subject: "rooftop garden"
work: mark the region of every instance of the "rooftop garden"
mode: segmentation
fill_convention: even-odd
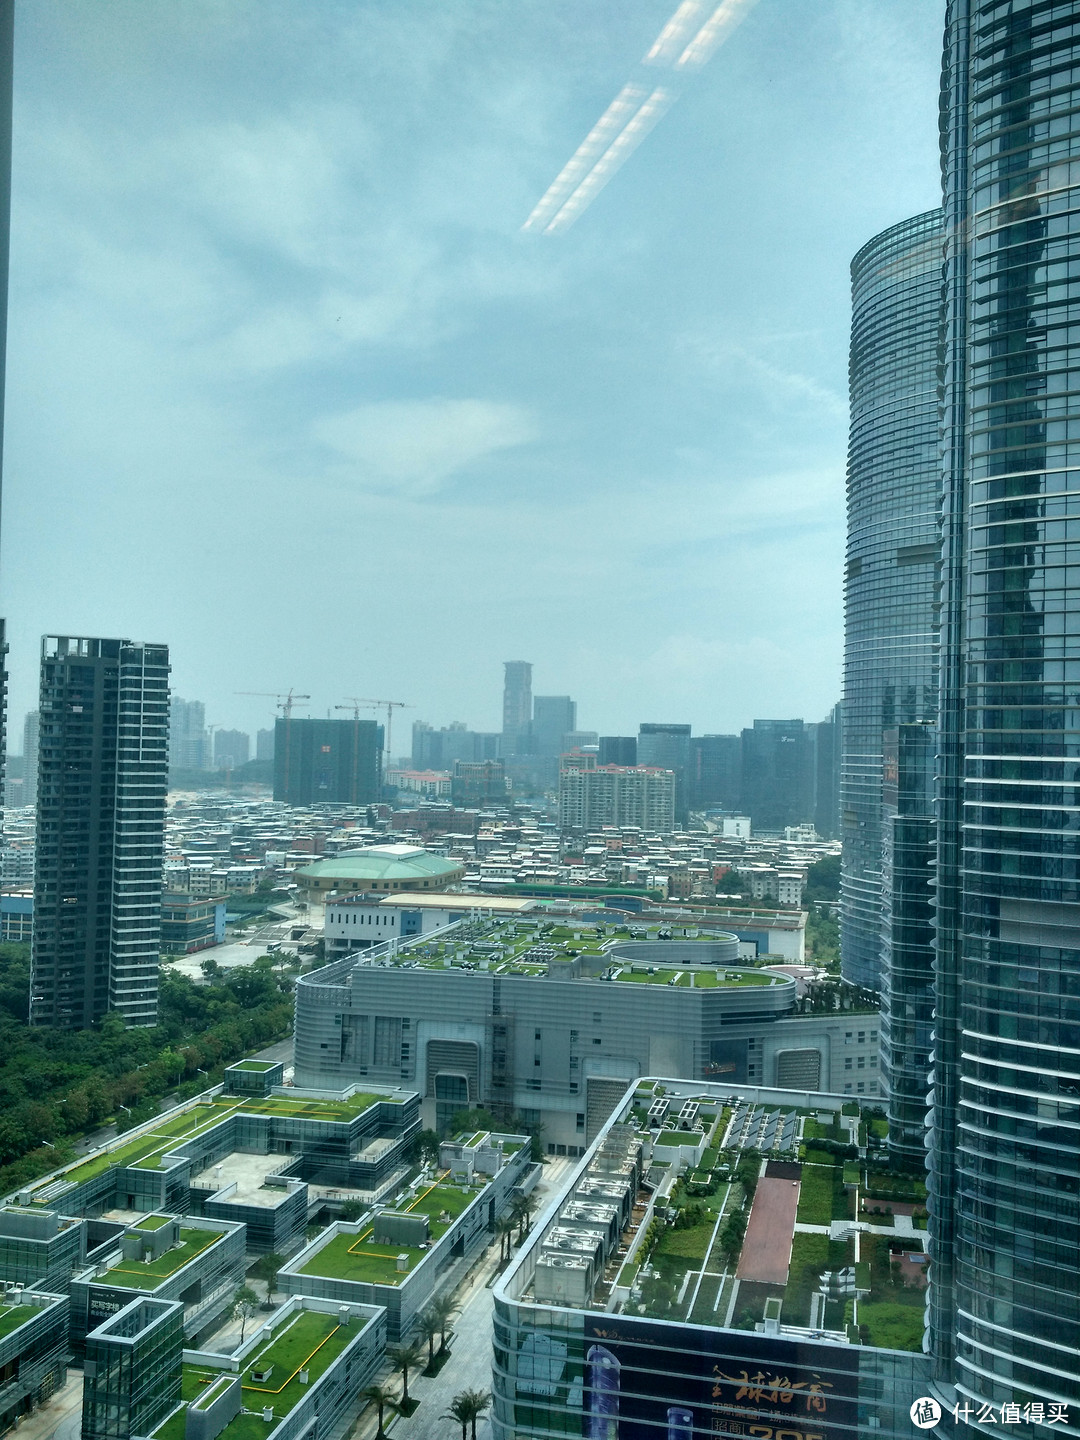
[[[664,984],[694,988],[709,988],[749,986],[768,986],[783,983],[786,978],[757,971],[726,969],[722,967],[709,967],[685,969],[634,967],[620,970],[615,977],[616,981],[649,984]]]
[[[261,1413],[264,1406],[273,1408],[275,1423],[287,1416],[310,1391],[310,1386],[329,1368],[356,1335],[363,1321],[355,1320],[346,1326],[339,1326],[334,1316],[312,1311],[301,1311],[278,1328],[272,1337],[252,1352],[240,1374],[243,1406],[252,1414],[238,1414],[220,1434],[226,1440],[263,1440],[269,1428]],[[202,1397],[223,1377],[219,1371],[188,1364],[183,1365],[182,1398],[188,1405]],[[154,1433],[155,1440],[185,1440],[186,1409],[174,1412]],[[269,1380],[256,1384],[251,1373],[271,1368]],[[300,1370],[307,1370],[308,1384],[299,1383]]]
[[[180,1144],[206,1131],[238,1111],[256,1114],[283,1116],[346,1123],[365,1111],[378,1100],[394,1101],[391,1097],[359,1092],[343,1100],[305,1098],[221,1096],[160,1121],[125,1144],[97,1154],[63,1172],[63,1179],[79,1184],[86,1182],[112,1167],[133,1165],[140,1168],[159,1169],[164,1156]]]
[[[264,1073],[275,1068],[275,1062],[271,1062],[254,1060],[243,1060],[228,1067],[233,1070],[246,1071]]]
[[[164,1214],[151,1214],[144,1217],[138,1221],[134,1228],[145,1231],[155,1231],[168,1224],[172,1217]]]
[[[379,1245],[372,1240],[373,1227],[368,1225],[358,1235],[347,1231],[336,1234],[313,1255],[301,1269],[300,1273],[375,1284],[396,1285],[429,1253],[426,1249],[401,1244]],[[404,1208],[406,1212],[428,1215],[431,1241],[439,1240],[454,1221],[477,1196],[485,1186],[464,1187],[440,1183],[430,1187]],[[408,1255],[406,1271],[397,1271],[398,1255]],[[444,1221],[438,1217],[448,1214],[450,1220]]]
[[[188,1228],[180,1228],[180,1245],[171,1248],[155,1260],[145,1262],[125,1258],[106,1272],[101,1282],[138,1290],[153,1290],[165,1280],[170,1278],[221,1238],[223,1231]]]
[[[2,1305],[0,1309],[0,1339],[10,1333],[39,1313],[39,1308],[26,1305],[10,1306]]]

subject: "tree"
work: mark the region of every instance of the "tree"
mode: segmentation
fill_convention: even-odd
[[[417,1328],[421,1340],[427,1343],[428,1349],[428,1366],[430,1370],[434,1363],[434,1342],[441,1332],[440,1320],[428,1308],[419,1315]]]
[[[451,1318],[458,1313],[458,1308],[450,1296],[444,1294],[436,1297],[429,1303],[428,1310],[437,1323],[440,1340],[440,1353],[446,1349],[446,1334]]]
[[[502,1215],[495,1221],[495,1233],[500,1241],[500,1264],[509,1259],[511,1246],[511,1237],[516,1226],[516,1222],[512,1215]]]
[[[390,1348],[389,1353],[395,1368],[402,1372],[403,1384],[400,1406],[405,1411],[411,1404],[408,1387],[409,1372],[420,1364],[423,1354],[423,1341],[418,1338],[413,1338]]]
[[[466,1389],[454,1396],[449,1409],[443,1417],[455,1420],[462,1428],[462,1440],[476,1440],[477,1419],[492,1405],[490,1392],[482,1390]]]
[[[518,1229],[518,1245],[522,1243],[529,1230],[532,1217],[538,1207],[538,1203],[535,1197],[518,1192],[511,1198],[510,1214]]]
[[[387,1386],[377,1383],[373,1383],[365,1388],[361,1393],[363,1398],[376,1405],[378,1414],[377,1429],[375,1440],[384,1440],[385,1434],[383,1427],[384,1413],[388,1409],[395,1413],[398,1409],[396,1398]]]
[[[427,1128],[418,1134],[414,1143],[416,1158],[437,1167],[439,1161],[440,1143],[438,1132]]]
[[[257,1313],[259,1302],[257,1293],[246,1285],[238,1288],[231,1307],[231,1317],[235,1320],[239,1319],[241,1323],[240,1345],[243,1345],[247,1322]]]
[[[265,1280],[267,1288],[267,1300],[272,1302],[279,1270],[285,1262],[283,1256],[274,1252],[270,1252],[260,1257],[250,1269],[249,1274],[255,1278]]]

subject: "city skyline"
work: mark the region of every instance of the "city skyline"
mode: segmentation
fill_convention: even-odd
[[[400,697],[425,714],[498,729],[495,686],[482,714],[469,703],[476,676],[508,654],[530,656],[540,692],[588,696],[590,728],[626,734],[642,713],[727,732],[760,715],[823,716],[839,692],[843,472],[846,441],[847,258],[871,233],[937,200],[938,3],[770,0],[753,8],[680,101],[570,230],[556,239],[520,232],[530,210],[670,15],[667,0],[592,9],[559,4],[346,7],[306,6],[229,4],[204,12],[127,5],[23,8],[18,19],[5,580],[14,714],[33,708],[38,638],[59,629],[169,638],[177,693],[202,698],[220,723],[254,733],[271,714],[233,691],[296,687],[338,704],[340,691]],[[40,506],[51,513],[48,550],[33,531]],[[380,596],[379,623],[351,628]],[[423,583],[405,579],[423,555]],[[342,664],[361,679],[340,687]]]

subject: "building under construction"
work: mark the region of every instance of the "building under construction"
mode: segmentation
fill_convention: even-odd
[[[274,799],[295,806],[308,806],[321,803],[366,804],[379,800],[382,770],[383,727],[373,720],[294,718],[290,715],[276,720],[274,760]]]

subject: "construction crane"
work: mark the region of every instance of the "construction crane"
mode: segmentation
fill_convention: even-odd
[[[354,708],[354,715],[358,718],[358,708],[386,709],[386,724],[384,754],[384,770],[392,759],[391,739],[393,710],[413,707],[408,703],[388,700],[357,697],[344,697]],[[339,706],[340,709],[352,708],[348,706]]]
[[[280,708],[285,724],[283,754],[281,758],[280,772],[283,778],[283,794],[278,797],[276,777],[280,769],[275,762],[275,799],[279,798],[288,800],[290,796],[291,728],[292,711],[296,703],[310,700],[312,696],[305,694],[297,694],[291,686],[289,692],[235,692],[239,694],[275,699],[275,708]]]
[[[291,687],[289,692],[234,692],[243,695],[275,699],[276,705],[280,707],[286,720],[290,720],[294,703],[310,700],[312,696],[304,694],[296,694]]]

